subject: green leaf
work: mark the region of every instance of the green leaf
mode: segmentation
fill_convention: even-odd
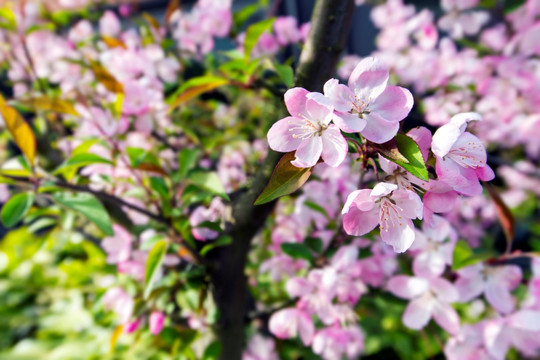
[[[196,164],[198,157],[200,153],[200,150],[195,148],[191,149],[185,148],[179,152],[178,161],[179,166],[178,171],[180,177],[182,178],[186,176],[189,170],[191,170]]]
[[[204,93],[215,89],[221,86],[228,84],[229,80],[225,78],[214,76],[202,76],[200,77],[192,78],[187,81],[171,96],[167,99],[167,103],[170,104],[169,111],[170,112],[183,103],[196,97]]]
[[[294,152],[289,152],[282,157],[276,166],[272,174],[268,184],[256,200],[254,204],[259,205],[267,203],[282,196],[288,195],[295,191],[303,185],[311,175],[312,168],[299,168],[291,164],[291,163],[295,158]]]
[[[321,206],[311,201],[308,200],[304,202],[304,204],[305,206],[315,211],[320,213],[326,217],[328,217],[328,215],[325,209]]]
[[[94,195],[87,193],[80,193],[74,194],[65,192],[63,193],[56,193],[52,195],[53,200],[59,204],[64,206],[81,214],[101,229],[106,235],[113,236],[114,232],[112,228],[110,217],[105,209],[98,199]]]
[[[506,0],[504,1],[503,10],[506,15],[515,11],[520,8],[520,7],[526,3],[526,0]]]
[[[86,140],[75,148],[72,152],[72,156],[76,156],[75,155],[87,153],[91,147],[95,144],[99,142],[99,139],[88,139],[90,140]]]
[[[459,240],[456,244],[454,251],[453,258],[453,262],[452,269],[455,271],[467,266],[473,265],[479,262],[484,261],[493,257],[496,255],[493,251],[484,250],[480,249],[472,249],[468,243],[463,240]]]
[[[8,228],[12,227],[20,221],[28,212],[32,206],[34,201],[34,193],[28,192],[20,193],[13,196],[6,202],[2,208],[0,215],[3,225]]]
[[[419,147],[413,139],[403,134],[397,134],[395,138],[383,144],[378,144],[370,143],[371,146],[384,157],[402,167],[407,171],[418,178],[425,181],[429,181],[428,172]]]
[[[237,28],[241,28],[242,26],[246,21],[248,19],[260,9],[260,8],[259,4],[253,4],[246,6],[242,9],[239,11],[234,13],[233,16],[233,21],[235,25]]]
[[[150,251],[146,263],[145,278],[144,299],[147,299],[151,292],[153,288],[156,278],[157,273],[165,256],[167,250],[168,244],[167,240],[161,240],[156,243]]]
[[[17,23],[16,18],[12,10],[6,7],[2,7],[4,8],[0,8],[0,28],[7,29],[5,30],[15,31],[17,27]]]
[[[212,342],[205,350],[202,357],[202,360],[214,360],[218,358],[221,352],[221,350],[222,346],[220,341],[216,340],[216,341]]]
[[[306,237],[304,241],[307,246],[311,249],[317,253],[321,253],[323,249],[323,243],[321,239],[320,238],[312,237]]]
[[[293,69],[288,65],[275,64],[274,66],[276,71],[287,87],[287,88],[291,88],[293,84],[294,76]]]
[[[188,182],[214,195],[220,196],[226,200],[230,200],[221,182],[217,173],[216,172],[198,171],[194,172],[190,173],[187,179]]]
[[[200,252],[201,256],[205,256],[209,251],[217,247],[225,246],[230,245],[233,241],[232,237],[225,235],[223,235],[213,242],[206,245],[202,248]]]
[[[244,58],[247,63],[250,58],[253,49],[258,41],[260,37],[263,33],[271,28],[274,22],[275,18],[269,18],[251,25],[247,28],[244,43]]]
[[[282,243],[281,248],[283,252],[295,259],[305,259],[309,261],[313,261],[313,256],[310,250],[306,244],[300,243]]]
[[[62,173],[67,170],[75,170],[82,167],[97,163],[113,165],[111,161],[94,154],[90,153],[81,153],[74,155],[58,167],[54,172],[54,174]]]

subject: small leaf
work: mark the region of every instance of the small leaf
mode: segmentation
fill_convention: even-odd
[[[91,147],[99,141],[99,139],[90,139],[85,141],[76,147],[72,152],[72,156],[74,156],[80,154],[84,154],[88,152]]]
[[[271,28],[274,22],[275,18],[269,18],[251,25],[247,28],[244,43],[244,58],[246,62],[249,61],[250,56],[253,49],[257,43],[260,37],[263,33]]]
[[[168,175],[164,169],[160,166],[152,163],[141,163],[136,166],[135,169],[138,170],[144,171],[151,172],[162,175],[162,176],[166,176]]]
[[[307,246],[311,249],[317,253],[321,253],[323,249],[323,243],[321,239],[320,238],[312,237],[306,237],[304,241]]]
[[[193,184],[214,195],[220,196],[226,200],[230,200],[223,186],[219,177],[216,172],[196,171],[191,173],[190,173],[187,179],[188,182]]]
[[[32,166],[34,163],[36,152],[36,138],[30,126],[14,108],[6,104],[4,99],[0,94],[0,113],[7,127],[15,142],[21,151],[27,158]]]
[[[505,234],[507,244],[506,249],[506,253],[510,253],[515,233],[515,221],[514,217],[512,213],[501,197],[492,185],[488,183],[483,183],[493,201],[495,206],[498,217],[502,227]]]
[[[411,138],[403,134],[397,134],[395,138],[388,142],[383,144],[376,144],[370,143],[370,145],[384,157],[402,167],[411,174],[420,179],[425,181],[429,181],[427,169],[420,150],[416,142]]]
[[[525,4],[528,1],[524,0],[504,0],[504,3],[503,10],[505,14],[509,14],[515,11]]]
[[[175,11],[180,9],[180,0],[170,0],[167,6],[164,18],[167,25],[170,24],[171,18]]]
[[[233,15],[233,21],[236,27],[241,28],[242,26],[246,21],[248,19],[253,15],[259,10],[262,8],[259,4],[255,3],[244,7],[244,8],[239,11],[235,12]]]
[[[281,248],[283,252],[295,259],[304,259],[309,261],[313,261],[313,256],[308,246],[302,243],[282,243]]]
[[[230,245],[233,241],[232,237],[225,235],[223,235],[213,242],[206,245],[201,249],[200,254],[201,256],[205,256],[209,251],[217,247],[225,246]]]
[[[98,82],[104,85],[105,88],[111,92],[116,93],[124,93],[124,89],[122,84],[105,68],[101,64],[97,62],[93,62],[89,65],[94,74]]]
[[[123,325],[118,325],[114,330],[111,337],[110,344],[110,351],[111,353],[114,352],[118,339],[123,332]]]
[[[156,243],[150,251],[146,263],[145,278],[144,299],[147,299],[151,292],[155,283],[157,274],[167,250],[168,244],[168,240],[161,240]]]
[[[187,175],[188,171],[192,169],[196,164],[196,162],[200,153],[200,150],[195,148],[191,149],[187,148],[183,148],[179,153],[178,160],[179,169],[178,167],[178,173],[181,178],[185,177]]]
[[[259,205],[267,203],[282,196],[288,195],[301,187],[311,175],[312,168],[299,168],[291,164],[291,163],[295,158],[294,152],[289,152],[282,157],[276,166],[266,187],[256,200],[254,204]]]
[[[34,201],[34,194],[30,192],[26,192],[24,193],[20,193],[13,196],[6,202],[2,208],[0,216],[3,224],[6,228],[12,227],[18,223],[28,212],[32,206]]]
[[[463,240],[459,240],[456,244],[454,251],[452,269],[455,271],[467,266],[473,265],[479,262],[492,258],[495,254],[494,252],[485,250],[473,250],[467,242]]]
[[[177,97],[172,101],[168,111],[170,112],[182,104],[204,93],[215,89],[221,86],[228,84],[229,82],[227,79],[219,77],[211,76],[204,76],[190,79],[179,88]]]
[[[106,36],[102,36],[102,39],[105,44],[110,48],[116,48],[121,47],[119,48],[125,49],[127,48],[125,44],[125,43],[120,40],[113,37]]]
[[[320,213],[326,217],[328,217],[328,215],[325,209],[321,206],[311,201],[305,201],[304,204],[307,207],[315,211]]]
[[[222,346],[220,340],[216,340],[210,344],[205,350],[202,357],[202,360],[213,360],[218,359],[219,355],[220,355]]]
[[[15,31],[17,28],[17,24],[16,17],[11,9],[10,9],[6,7],[2,7],[4,8],[0,8],[0,28],[7,29],[5,30]]]
[[[287,88],[291,88],[293,84],[294,76],[293,69],[288,65],[275,64],[274,66],[276,71],[287,87]]]
[[[148,22],[150,26],[157,30],[160,30],[161,26],[158,20],[149,13],[148,12],[144,12],[142,15],[144,19]]]
[[[62,205],[83,215],[101,229],[106,235],[113,236],[114,232],[112,228],[110,217],[104,207],[94,195],[87,193],[79,193],[75,194],[64,192],[62,193],[56,193],[52,195],[53,200]]]
[[[54,173],[58,173],[67,168],[78,168],[97,163],[113,165],[111,161],[94,154],[90,153],[80,153],[73,156],[67,160],[56,169]]]
[[[72,104],[68,102],[61,99],[46,96],[42,96],[24,100],[19,100],[18,102],[35,110],[51,111],[64,114],[79,116],[78,112],[77,112]]]

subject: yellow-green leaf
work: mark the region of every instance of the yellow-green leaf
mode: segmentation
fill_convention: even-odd
[[[269,202],[282,196],[287,195],[295,191],[303,185],[311,175],[312,168],[300,168],[293,165],[291,163],[295,158],[294,152],[289,152],[283,156],[276,166],[266,187],[256,200],[254,204],[259,205]]]
[[[32,166],[34,163],[36,152],[36,138],[30,126],[14,108],[6,104],[4,99],[0,94],[0,112],[9,131],[13,137],[15,142],[21,151],[27,158]]]
[[[77,116],[79,115],[72,104],[68,102],[61,99],[54,98],[46,96],[42,96],[20,101],[18,102],[22,104],[36,110],[52,111],[54,112]]]
[[[221,86],[228,84],[228,80],[224,78],[212,76],[202,76],[204,77],[193,78],[189,80],[184,84],[180,88],[178,97],[170,104],[169,112],[187,101],[192,99],[204,93],[215,89]]]
[[[147,299],[151,292],[155,283],[157,274],[167,250],[168,244],[167,240],[161,240],[156,243],[150,251],[146,262],[145,279],[144,298]]]
[[[124,89],[122,84],[106,69],[102,65],[97,62],[93,62],[89,65],[94,74],[98,82],[104,85],[106,89],[112,92],[117,93],[124,93]]]

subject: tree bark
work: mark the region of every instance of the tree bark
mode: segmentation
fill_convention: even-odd
[[[274,168],[283,154],[270,151],[263,165],[248,190],[240,195],[231,206],[231,222],[226,230],[233,239],[233,243],[229,246],[215,249],[209,255],[209,262],[212,266],[209,270],[214,300],[219,310],[219,320],[215,330],[222,345],[221,360],[240,360],[243,348],[249,296],[246,279],[244,272],[248,252],[253,238],[262,226],[274,207],[275,202],[259,206],[252,205],[266,185]],[[325,81],[332,77],[341,52],[342,53],[349,30],[354,10],[354,0],[317,0],[311,19],[311,30],[301,55],[295,81],[295,86],[303,87],[311,91],[321,91]]]

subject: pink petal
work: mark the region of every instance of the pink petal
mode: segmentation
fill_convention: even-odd
[[[292,338],[296,336],[298,328],[298,310],[294,308],[286,308],[288,309],[283,309],[276,312],[270,317],[269,324],[269,331],[278,338],[283,339]]]
[[[489,165],[485,165],[484,167],[480,167],[475,169],[476,174],[479,179],[483,181],[490,181],[494,179],[495,178],[495,174],[494,172]]]
[[[351,74],[349,79],[348,86],[352,89],[354,93],[358,95],[362,93],[370,95],[365,97],[377,98],[384,90],[386,88],[389,77],[389,72],[386,66],[377,59],[372,57],[368,57],[359,62]]]
[[[444,213],[450,211],[454,208],[458,195],[453,189],[449,191],[440,193],[434,192],[429,191],[425,193],[423,200],[424,206],[428,208],[432,211],[438,213]]]
[[[342,215],[348,213],[351,206],[355,207],[362,211],[369,211],[373,209],[374,205],[373,201],[371,197],[372,190],[366,189],[356,190],[349,194],[346,202],[342,211]]]
[[[404,325],[411,329],[419,330],[425,327],[428,323],[431,318],[431,314],[435,303],[433,299],[430,295],[427,294],[419,298],[412,300],[407,306],[403,314],[402,319]]]
[[[476,168],[485,166],[487,157],[486,151],[481,141],[477,137],[470,133],[464,132],[455,142],[447,155],[463,167],[469,167]]]
[[[312,293],[314,290],[313,284],[304,278],[296,277],[288,280],[286,284],[286,290],[290,297],[298,297]]]
[[[312,137],[301,141],[301,142],[295,153],[296,159],[291,162],[294,166],[305,168],[315,166],[321,155],[322,151],[322,140],[321,136],[314,136]]]
[[[470,196],[478,195],[482,193],[482,187],[479,182],[474,169],[470,168],[464,168],[460,166],[453,160],[446,157],[445,159],[437,158],[436,167],[436,172],[439,179],[447,184],[460,193]]]
[[[452,124],[446,124],[439,128],[434,134],[432,138],[431,148],[434,154],[439,157],[445,157],[451,149],[462,133],[459,127]]]
[[[353,203],[348,209],[343,218],[343,227],[347,234],[355,236],[360,236],[370,232],[379,224],[379,219],[378,208],[373,208],[369,211],[365,211],[361,210]]]
[[[300,121],[304,122],[297,118],[291,117],[287,117],[280,120],[273,124],[273,125],[268,132],[267,137],[269,144],[270,148],[275,151],[282,152],[289,152],[295,150],[299,147],[302,142],[301,138],[295,138],[290,130],[292,126]]]
[[[154,335],[158,335],[162,330],[164,325],[165,315],[161,312],[157,311],[153,311],[155,312],[152,312],[149,318],[149,324],[150,332]]]
[[[338,128],[334,125],[330,125],[329,128],[324,131],[322,135],[322,157],[325,163],[332,167],[336,167],[340,165],[344,160],[346,156],[348,150],[348,146],[347,142],[343,136]]]
[[[304,312],[300,312],[298,316],[299,316],[298,321],[298,329],[299,335],[301,339],[305,346],[309,346],[312,342],[315,331],[315,328],[310,316]]]
[[[389,279],[387,286],[387,290],[399,297],[405,299],[412,299],[417,297],[425,293],[429,288],[429,284],[426,279],[404,275],[396,275]]]
[[[297,87],[288,90],[284,96],[285,103],[288,110],[291,115],[297,117],[301,114],[303,115],[306,114],[305,105],[306,107],[306,96],[309,92],[303,88]]]
[[[446,265],[445,261],[438,253],[430,251],[419,254],[413,261],[413,272],[419,276],[427,277],[440,276],[444,272]]]
[[[434,321],[438,323],[441,327],[449,333],[453,335],[458,334],[460,326],[459,317],[454,308],[446,303],[437,301],[433,308],[433,315]]]
[[[414,241],[415,237],[414,226],[411,220],[403,218],[403,219],[393,221],[393,225],[385,226],[384,229],[381,226],[381,237],[383,241],[387,244],[391,246],[396,253],[402,253],[406,251],[411,246]]]
[[[484,291],[486,299],[492,307],[498,311],[503,314],[508,314],[514,310],[515,301],[506,287],[504,283],[496,282],[488,282],[485,287]]]
[[[455,115],[451,118],[450,123],[456,126],[461,129],[462,132],[465,131],[466,125],[467,127],[468,122],[473,121],[480,121],[482,120],[482,116],[478,113],[474,112],[468,112],[464,113],[459,113]]]
[[[381,183],[376,184],[371,192],[370,196],[374,198],[378,198],[389,195],[391,193],[396,190],[398,189],[397,185],[390,183],[383,182]]]
[[[519,329],[531,331],[540,331],[540,311],[537,311],[525,309],[517,312],[510,316],[509,317],[508,324],[513,327]]]
[[[382,143],[386,142],[390,140],[396,135],[399,128],[399,122],[385,120],[380,116],[376,113],[372,112],[363,116],[366,120],[366,126],[361,132],[362,135],[369,140],[376,143]]]
[[[423,207],[422,200],[416,192],[408,190],[396,190],[393,194],[392,198],[395,202],[402,210],[402,215],[410,219],[416,219],[414,218],[422,219]]]
[[[484,290],[485,284],[481,276],[470,278],[461,277],[455,282],[455,286],[458,292],[459,296],[459,302],[468,302],[482,294]]]
[[[353,114],[345,112],[335,112],[333,119],[334,123],[343,131],[348,133],[352,133],[361,132],[366,126],[367,122],[365,118],[360,118],[357,114]]]
[[[454,285],[447,280],[443,278],[433,278],[429,280],[431,288],[436,295],[439,300],[449,303],[456,302],[458,301],[459,295],[457,290]]]
[[[315,123],[327,124],[331,123],[333,111],[333,107],[331,107],[319,104],[316,100],[307,99],[306,104],[306,109],[310,119]]]
[[[412,108],[414,101],[411,92],[404,88],[396,86],[387,86],[385,90],[373,101],[370,108],[383,118],[386,120],[395,122],[400,121],[407,116]]]

